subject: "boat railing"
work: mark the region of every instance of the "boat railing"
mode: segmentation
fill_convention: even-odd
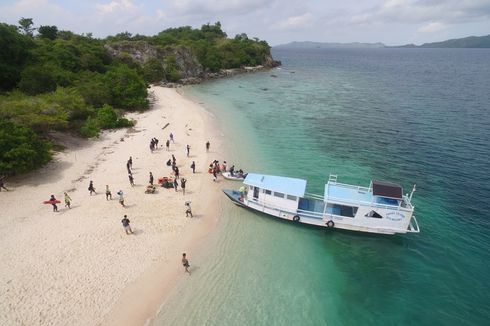
[[[316,194],[309,193],[305,193],[305,197],[306,197],[319,200],[323,201],[324,199],[324,197]]]
[[[254,199],[253,201],[248,200],[249,203],[253,203],[256,204],[260,206],[264,209],[265,208],[274,210],[280,212],[278,213],[296,214],[298,213],[304,216],[310,217],[318,219],[322,219],[323,217],[323,213],[317,212],[298,209],[294,210],[287,210],[279,206]]]
[[[328,196],[325,199],[326,202],[333,201],[341,203],[352,204],[362,206],[381,208],[395,210],[400,210],[411,211],[414,209],[402,207],[399,205],[390,205],[372,202],[363,201],[357,200],[351,200],[343,198],[340,198]]]
[[[412,218],[409,224],[408,232],[415,233],[419,233],[420,231],[419,225],[415,216],[413,215],[412,214]],[[414,222],[412,225],[412,221]]]

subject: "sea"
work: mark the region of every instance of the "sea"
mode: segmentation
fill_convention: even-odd
[[[217,204],[220,208],[216,230],[204,241],[198,255],[189,252],[192,275],[178,284],[153,321],[155,325],[490,325],[490,49],[389,49],[273,49],[273,57],[282,62],[282,66],[273,70],[239,75],[186,88],[185,95],[204,106],[221,129],[227,157],[216,157],[247,171],[308,179],[307,192],[321,194],[330,174],[337,174],[339,182],[368,186],[371,179],[391,181],[402,185],[406,194],[416,185],[413,202],[421,233],[390,236],[321,229],[286,222],[235,206],[223,195]],[[238,188],[241,183],[221,181],[222,188]]]

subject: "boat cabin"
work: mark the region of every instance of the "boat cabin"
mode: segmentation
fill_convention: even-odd
[[[243,183],[247,188],[247,192],[246,196],[248,201],[264,203],[276,208],[295,211],[298,207],[299,199],[305,196],[306,184],[306,180],[301,179],[277,176],[249,173],[248,174]]]

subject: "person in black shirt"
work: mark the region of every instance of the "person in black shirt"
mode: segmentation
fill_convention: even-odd
[[[133,232],[130,226],[130,221],[127,217],[127,215],[124,215],[124,217],[121,221],[127,235],[132,234]]]

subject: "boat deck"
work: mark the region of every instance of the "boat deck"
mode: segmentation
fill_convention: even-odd
[[[330,182],[325,185],[325,199],[336,200],[345,202],[358,203],[374,203],[393,206],[398,206],[398,201],[395,199],[377,196],[373,196],[372,192],[368,188],[336,183],[330,183]]]

